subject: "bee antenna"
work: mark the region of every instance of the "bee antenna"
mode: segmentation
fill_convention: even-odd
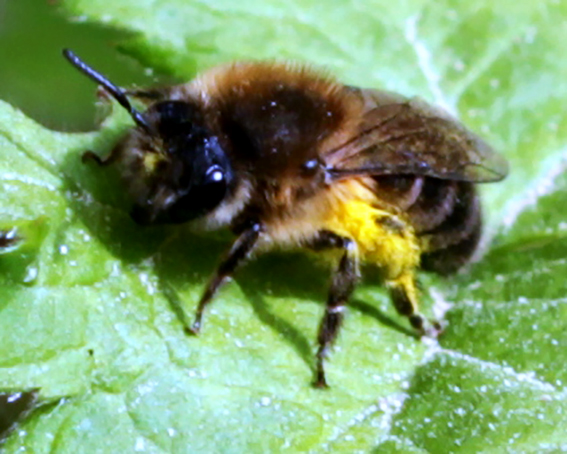
[[[141,113],[132,107],[123,90],[122,90],[111,82],[104,76],[89,66],[78,57],[75,53],[68,49],[63,49],[63,56],[74,66],[80,71],[94,81],[103,87],[108,93],[114,97],[119,104],[127,110],[137,125],[150,132],[151,128]]]

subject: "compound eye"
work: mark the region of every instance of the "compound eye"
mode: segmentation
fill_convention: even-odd
[[[211,210],[219,204],[224,198],[227,192],[227,178],[225,170],[220,166],[215,164],[208,168],[200,183],[193,187],[189,195],[195,205],[199,205],[200,211],[207,212]]]

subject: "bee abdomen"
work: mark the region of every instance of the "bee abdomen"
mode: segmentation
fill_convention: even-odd
[[[479,199],[474,184],[466,182],[447,182],[454,188],[455,198],[452,208],[435,228],[425,231],[421,231],[419,235],[427,246],[427,250],[422,255],[422,269],[429,271],[433,271],[444,275],[454,273],[470,259],[476,248],[480,239],[482,224]]]
[[[374,177],[377,185],[377,193],[380,199],[395,206],[407,215],[416,233],[426,232],[434,229],[444,222],[453,210],[457,196],[457,182],[427,177],[408,175]]]
[[[459,196],[458,191],[458,183],[454,181],[425,177],[419,195],[415,201],[407,210],[407,214],[417,234],[433,231],[438,228],[455,212],[457,200]]]
[[[435,272],[442,275],[446,275],[453,274],[468,262],[475,251],[478,245],[481,235],[481,224],[480,219],[475,226],[474,230],[469,235],[458,243],[433,252],[424,253],[421,258],[421,266],[423,270]]]
[[[423,249],[421,260],[423,269],[445,275],[455,272],[469,260],[478,245],[481,232],[481,217],[479,201],[474,183],[411,175],[374,176],[377,186],[377,194],[384,201],[395,205],[405,213],[416,234],[420,238]]]

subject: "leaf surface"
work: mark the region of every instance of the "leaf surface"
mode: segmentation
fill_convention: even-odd
[[[556,452],[567,445],[565,387],[567,229],[562,207],[567,199],[567,132],[564,106],[567,101],[567,63],[564,57],[566,5],[552,2],[394,2],[216,1],[156,0],[65,0],[65,13],[134,33],[135,37],[120,46],[142,63],[185,81],[209,66],[235,59],[292,59],[326,68],[347,84],[384,88],[425,98],[450,110],[501,150],[511,162],[512,172],[507,181],[483,188],[487,222],[484,258],[467,273],[445,281],[423,275],[425,313],[447,309],[448,326],[440,342],[413,339],[371,276],[357,292],[327,372],[333,388],[323,392],[310,387],[314,341],[328,282],[328,269],[310,256],[298,253],[265,255],[245,269],[221,292],[206,317],[204,329],[198,339],[185,336],[177,311],[191,314],[205,282],[228,243],[225,236],[196,237],[177,227],[138,228],[129,218],[116,173],[81,164],[80,153],[88,148],[104,154],[131,123],[123,112],[114,112],[96,133],[68,134],[45,130],[7,104],[0,104],[0,229],[15,232],[19,240],[0,254],[0,391],[39,389],[43,404],[5,442],[7,453],[25,447],[36,452],[283,452],[388,452],[397,453]]]

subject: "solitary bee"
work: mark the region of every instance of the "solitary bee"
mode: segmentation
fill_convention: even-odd
[[[315,387],[327,387],[323,361],[342,324],[346,305],[358,281],[361,262],[377,266],[397,311],[421,334],[436,335],[440,324],[426,320],[418,311],[417,268],[449,275],[469,260],[477,245],[481,232],[480,204],[474,183],[499,181],[507,175],[507,162],[480,139],[447,114],[423,102],[383,91],[347,86],[303,66],[273,63],[237,63],[215,68],[185,84],[138,91],[123,91],[78,58],[73,52],[64,49],[64,56],[78,69],[99,84],[127,110],[136,124],[104,159],[89,151],[82,156],[103,166],[116,162],[133,200],[132,218],[141,225],[195,222],[207,229],[229,228],[237,238],[209,282],[199,302],[191,331],[196,334],[201,330],[203,313],[222,284],[253,254],[275,247],[304,247],[316,250],[335,249],[340,253],[319,330]],[[143,113],[133,108],[128,96],[147,105]]]

